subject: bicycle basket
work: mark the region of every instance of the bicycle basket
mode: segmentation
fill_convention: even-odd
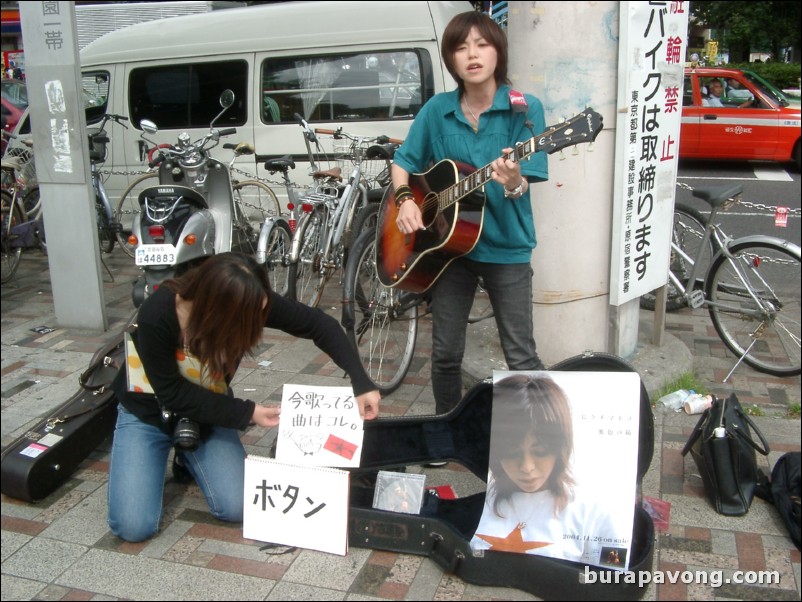
[[[16,159],[20,167],[17,173],[17,177],[20,178],[25,186],[31,186],[37,183],[35,163],[33,153],[30,149],[23,146],[20,146],[7,149],[7,156]]]
[[[365,142],[360,145],[362,158],[361,163],[362,177],[369,182],[373,182],[381,179],[388,167],[386,161],[378,159],[364,159],[366,150],[373,144]],[[334,147],[334,154],[337,166],[341,168],[344,177],[348,176],[354,168],[354,150],[352,144],[348,143],[339,144],[335,142]]]

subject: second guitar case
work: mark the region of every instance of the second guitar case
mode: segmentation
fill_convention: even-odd
[[[484,482],[487,478],[490,450],[490,431],[494,386],[488,381],[472,386],[455,409],[445,415],[384,418],[365,422],[361,465],[352,474],[349,520],[349,544],[353,546],[428,556],[448,572],[456,575],[466,582],[480,585],[517,588],[544,599],[555,600],[636,600],[642,597],[646,588],[637,584],[638,572],[652,570],[655,532],[652,519],[638,501],[633,504],[634,520],[628,579],[619,571],[617,579],[611,571],[571,561],[535,555],[487,550],[481,557],[474,555],[469,545],[481,518],[485,501],[484,492],[457,499],[446,499],[427,493],[420,514],[414,515],[391,512],[372,508],[375,487],[368,476],[378,470],[403,470],[406,466],[445,461],[459,462]],[[647,391],[641,382],[640,395],[637,489],[639,498],[641,480],[649,468],[653,456],[654,434],[653,414]],[[559,362],[549,370],[590,372],[635,371],[623,360],[610,354],[588,353]]]

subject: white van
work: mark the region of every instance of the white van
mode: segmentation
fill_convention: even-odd
[[[155,142],[174,144],[182,131],[194,140],[207,133],[210,121],[219,111],[218,98],[224,89],[234,90],[237,103],[214,125],[219,128],[236,127],[237,133],[224,141],[252,143],[258,155],[279,156],[290,153],[299,165],[292,174],[293,182],[307,181],[306,146],[294,114],[301,114],[313,127],[340,128],[351,134],[403,138],[420,107],[433,95],[456,86],[442,62],[439,49],[443,29],[455,14],[472,10],[470,2],[288,2],[165,19],[126,27],[103,36],[85,47],[80,54],[84,89],[106,101],[86,110],[89,126],[107,112],[129,116],[129,130],[114,125],[108,131],[111,142],[104,170],[115,173],[106,184],[112,198],[117,198],[129,181],[147,167],[139,122],[148,118],[160,127]],[[273,190],[281,196],[280,182],[251,157],[241,157],[235,167],[276,183]],[[214,157],[227,162],[229,152],[218,146]]]

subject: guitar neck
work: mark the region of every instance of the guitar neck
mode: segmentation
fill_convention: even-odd
[[[565,147],[584,142],[592,142],[596,137],[602,126],[602,120],[600,115],[591,109],[586,110],[563,123],[549,128],[539,135],[517,144],[511,152],[503,154],[503,158],[517,163],[538,151],[543,151],[550,154]],[[492,166],[488,164],[472,173],[468,176],[442,191],[438,195],[438,203],[440,210],[444,210],[492,180]]]
[[[444,210],[492,180],[492,164],[487,164],[438,194],[438,203],[440,210]],[[517,144],[511,152],[502,155],[503,158],[517,163],[539,150],[535,137],[528,140]]]

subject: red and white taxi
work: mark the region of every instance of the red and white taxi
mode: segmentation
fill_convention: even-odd
[[[800,147],[800,103],[790,100],[781,92],[752,72],[716,67],[686,68],[683,95],[682,121],[679,152],[681,158],[700,159],[768,160],[782,162],[794,161],[798,170],[801,166],[802,154]]]

